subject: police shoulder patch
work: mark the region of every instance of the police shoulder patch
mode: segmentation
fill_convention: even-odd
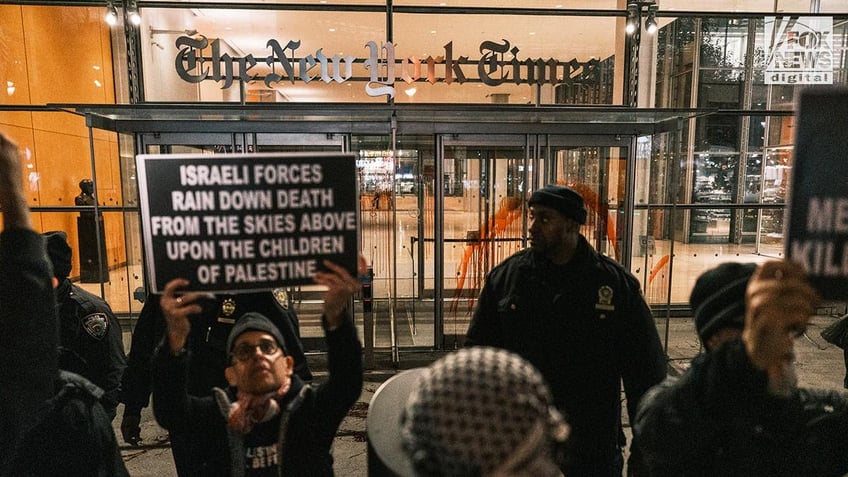
[[[284,288],[276,288],[271,291],[277,303],[285,310],[288,310],[289,306],[289,302],[287,293]]]
[[[106,334],[109,324],[108,316],[104,313],[93,313],[83,317],[82,322],[83,329],[92,337],[100,341]]]

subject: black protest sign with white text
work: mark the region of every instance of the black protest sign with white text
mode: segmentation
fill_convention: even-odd
[[[848,88],[809,88],[803,91],[800,98],[792,175],[792,186],[788,211],[788,235],[785,242],[787,256],[803,265],[813,284],[825,300],[848,300]]]
[[[169,280],[180,277],[190,280],[192,290],[219,292],[271,289],[277,287],[312,283],[315,272],[323,268],[323,260],[329,260],[343,266],[355,275],[358,255],[358,196],[354,155],[340,153],[302,154],[218,154],[138,155],[137,160],[146,262],[153,292],[160,292]]]

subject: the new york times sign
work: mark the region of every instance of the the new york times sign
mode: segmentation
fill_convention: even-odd
[[[764,28],[766,47],[766,62],[764,76],[764,84],[832,84],[834,67],[833,44],[833,22],[832,17],[783,16],[785,17],[765,17]]]
[[[358,251],[358,198],[356,180],[355,158],[353,154],[298,154],[205,154],[139,155],[137,159],[145,259],[154,292],[160,292],[172,278],[185,278],[191,281],[191,289],[216,292],[271,289],[276,287],[312,283],[315,272],[323,267],[323,259],[340,264],[356,275]]]
[[[182,80],[192,83],[207,81],[221,82],[221,89],[229,88],[235,79],[246,84],[261,79],[268,88],[284,81],[309,83],[315,81],[342,83],[353,79],[353,64],[362,63],[369,73],[365,89],[367,96],[395,95],[395,81],[410,83],[425,81],[431,84],[439,82],[463,84],[473,78],[489,86],[496,86],[506,83],[536,85],[581,82],[596,85],[600,79],[600,63],[596,58],[584,62],[537,58],[520,58],[520,48],[504,39],[500,42],[484,41],[480,46],[481,57],[474,63],[466,56],[455,56],[452,41],[444,45],[444,55],[420,59],[414,56],[398,57],[393,43],[384,43],[380,47],[374,40],[366,43],[368,54],[365,58],[338,55],[326,56],[321,49],[299,57],[300,41],[289,41],[283,45],[275,39],[267,40],[268,56],[260,57],[249,54],[243,57],[235,57],[222,52],[219,38],[212,41],[201,35],[196,37],[182,36],[176,39],[178,53],[175,59],[176,72]],[[261,63],[271,67],[271,72],[261,77],[254,70]]]

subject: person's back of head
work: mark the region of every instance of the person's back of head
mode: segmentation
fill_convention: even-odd
[[[438,475],[442,476],[491,475],[514,476],[520,475],[549,476],[561,475],[558,466],[558,451],[568,434],[568,426],[553,406],[550,393],[540,373],[527,361],[515,354],[501,349],[482,347],[461,349],[439,360],[421,373],[408,399],[401,424],[402,443],[416,473],[421,476]]]
[[[744,326],[745,312],[745,294],[747,286],[757,267],[754,263],[727,262],[706,271],[698,277],[690,295],[690,303],[693,313],[697,333],[703,345],[709,350],[714,349],[723,342],[740,335]]]

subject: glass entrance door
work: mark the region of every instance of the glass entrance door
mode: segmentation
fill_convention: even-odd
[[[558,183],[572,187],[584,196],[589,211],[587,223],[581,231],[593,247],[623,263],[629,259],[627,215],[624,208],[628,205],[627,158],[629,138],[534,135],[504,135],[500,136],[453,136],[441,138],[441,158],[436,162],[443,167],[436,181],[441,180],[443,204],[423,213],[435,215],[437,222],[432,230],[435,243],[433,293],[436,303],[434,315],[436,345],[449,349],[461,346],[485,277],[492,268],[516,252],[528,246],[526,202],[530,192],[548,183]]]
[[[574,139],[553,137],[549,149],[549,181],[569,186],[582,195],[588,209],[587,224],[580,230],[594,248],[603,254],[611,257],[624,264],[629,258],[629,249],[625,251],[628,225],[626,221],[625,205],[632,205],[632,200],[628,200],[627,184],[627,147],[605,145],[569,145]]]
[[[523,203],[531,168],[531,148],[525,135],[473,136],[443,138],[441,151],[442,155],[441,188],[443,192],[440,237],[436,237],[436,244],[442,244],[441,312],[443,317],[441,342],[447,348],[458,346],[466,331],[473,307],[486,274],[495,265],[525,246],[526,228]]]

